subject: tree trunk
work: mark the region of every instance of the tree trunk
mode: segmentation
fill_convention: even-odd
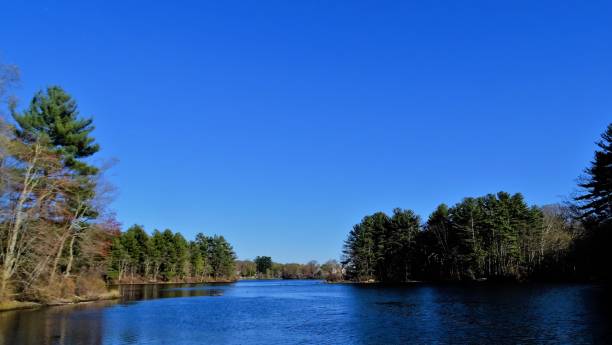
[[[61,253],[62,255],[64,245],[67,238],[67,235],[62,235],[60,241],[59,247],[56,253],[52,269],[51,270],[50,279],[48,280],[52,281],[54,280],[58,265],[59,265],[59,261],[61,258]]]
[[[69,257],[66,269],[65,276],[66,277],[67,277],[71,274],[70,273],[72,266],[74,256],[73,253],[73,249],[76,236],[76,235],[72,234],[69,246]]]
[[[34,187],[35,183],[33,180],[33,172],[34,168],[37,163],[39,151],[38,146],[35,147],[35,155],[27,169],[24,178],[23,187],[18,199],[18,200],[15,210],[15,216],[13,224],[9,229],[8,238],[2,266],[2,271],[0,275],[0,297],[3,297],[6,292],[6,288],[9,280],[12,276],[15,270],[16,263],[16,248],[19,232],[22,226],[24,215],[23,209],[28,196]]]

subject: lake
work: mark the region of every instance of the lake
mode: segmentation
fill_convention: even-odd
[[[400,287],[347,284],[327,284],[321,281],[267,280],[263,281],[242,281],[232,284],[122,286],[123,300],[0,313],[0,345],[15,344],[272,344],[519,344],[573,344],[612,343],[611,326],[610,291],[602,286],[577,284],[455,285],[416,284]]]

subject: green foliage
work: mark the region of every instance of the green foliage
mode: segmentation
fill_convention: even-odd
[[[76,102],[59,86],[48,87],[46,92],[39,91],[31,101],[29,107],[22,113],[13,112],[13,117],[19,126],[17,130],[18,136],[27,141],[36,141],[42,136],[47,137],[50,144],[61,156],[66,167],[70,168],[83,175],[91,175],[97,173],[97,168],[88,164],[81,160],[94,154],[99,150],[99,145],[95,143],[95,139],[90,135],[93,130],[93,118],[80,118]]]
[[[578,209],[578,216],[584,228],[584,233],[576,240],[574,256],[578,270],[588,277],[612,281],[612,271],[609,264],[612,260],[612,256],[608,247],[612,241],[612,124],[609,124],[597,144],[599,149],[595,151],[594,158],[590,165],[585,171],[586,175],[578,186],[582,188],[582,194],[576,198]]]
[[[235,255],[231,246],[222,236],[208,237],[200,233],[194,241],[189,242],[179,233],[174,233],[168,229],[161,232],[156,229],[150,237],[141,226],[134,225],[114,240],[111,249],[111,258],[109,266],[109,278],[118,281],[129,279],[143,279],[155,281],[159,279],[166,281],[186,280],[193,281],[201,281],[211,277],[218,279],[232,279],[235,273]]]
[[[0,142],[2,157],[0,167],[2,178],[2,218],[10,221],[0,221],[0,247],[3,252],[0,256],[0,295],[4,294],[9,283],[21,294],[34,289],[36,285],[55,284],[60,277],[69,282],[73,276],[86,273],[100,275],[111,239],[103,235],[102,227],[95,220],[105,207],[102,197],[94,202],[98,180],[98,168],[84,161],[100,150],[92,135],[94,120],[81,118],[75,101],[59,87],[54,86],[36,94],[26,109],[21,112],[17,111],[14,102],[10,107],[16,126],[6,126],[0,118]],[[128,258],[123,252],[119,251],[109,272],[110,276],[122,274]],[[114,243],[115,247],[123,244]]]
[[[257,256],[254,261],[256,265],[256,269],[258,274],[265,274],[263,275],[270,273],[268,272],[272,267],[272,258],[268,256]]]
[[[609,124],[605,132],[601,136],[601,140],[596,144],[600,149],[595,152],[595,156],[590,167],[584,171],[587,175],[583,182],[578,185],[583,189],[583,194],[577,197],[577,201],[581,203],[579,207],[583,210],[582,218],[594,218],[588,221],[609,226],[612,221],[612,124]]]
[[[410,210],[394,209],[392,218],[381,212],[364,217],[360,224],[354,226],[345,243],[343,263],[350,279],[362,281],[371,279],[386,282],[403,282],[418,278],[441,279],[511,278],[518,279],[530,273],[537,265],[539,239],[541,238],[543,217],[540,209],[527,207],[521,194],[511,195],[503,191],[495,195],[491,194],[476,198],[467,198],[450,209],[442,203],[430,216],[427,223],[422,227],[418,216]]]
[[[296,263],[285,263],[285,264],[273,262],[270,256],[257,256],[254,261],[238,261],[236,266],[241,277],[254,277],[266,279],[318,279],[323,278],[320,265],[314,260],[304,264]],[[335,266],[332,271],[339,276],[340,272]]]
[[[232,247],[224,238],[225,237],[216,235],[208,239],[209,246],[208,247],[208,259],[210,263],[212,274],[215,278],[224,277],[232,277],[235,272],[235,263],[236,257]]]

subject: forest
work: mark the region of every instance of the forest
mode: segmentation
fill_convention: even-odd
[[[612,259],[607,246],[611,241],[612,224],[612,123],[602,135],[593,161],[579,180],[579,193],[566,203],[539,207],[527,205],[522,195],[503,192],[476,197],[468,197],[450,207],[441,203],[425,221],[409,209],[394,209],[392,216],[379,212],[364,217],[350,232],[344,246],[342,262],[347,279],[355,281],[406,282],[415,280],[438,281],[511,280],[515,281],[534,280],[609,280],[611,271],[608,266]]]
[[[109,279],[115,282],[151,282],[166,281],[197,282],[225,280],[232,280],[235,274],[235,261],[236,257],[232,247],[223,236],[206,236],[199,232],[193,241],[188,241],[179,233],[174,233],[168,229],[161,232],[156,229],[150,237],[142,226],[134,225],[126,231],[113,239],[110,249],[110,262],[107,274]]]

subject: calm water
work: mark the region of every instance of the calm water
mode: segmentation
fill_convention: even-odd
[[[125,298],[121,301],[0,313],[0,345],[11,344],[280,344],[435,344],[441,343],[500,344],[567,344],[612,343],[610,293],[605,288],[592,285],[445,286],[420,284],[408,287],[384,287],[330,284],[314,281],[244,281],[233,284],[219,285],[168,285],[123,287]]]

